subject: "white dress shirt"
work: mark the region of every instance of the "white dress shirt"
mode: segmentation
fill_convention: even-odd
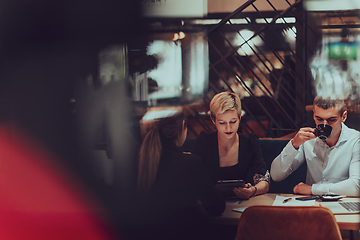
[[[297,169],[298,167],[306,161],[307,169],[306,184],[312,185],[312,195],[337,194],[351,196],[360,196],[360,132],[349,128],[342,122],[342,129],[338,140],[335,146],[330,147],[324,142],[318,138],[312,139],[299,146],[299,149],[295,149],[290,141],[279,155],[273,160],[271,167],[271,176],[274,181],[280,181],[284,179]]]

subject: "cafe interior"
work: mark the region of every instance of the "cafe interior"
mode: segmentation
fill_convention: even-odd
[[[157,118],[175,107],[182,106],[187,117],[188,133],[182,151],[190,152],[197,137],[204,131],[208,133],[216,131],[210,117],[209,104],[213,96],[224,91],[234,92],[241,100],[242,108],[239,132],[243,134],[257,134],[264,159],[269,169],[272,161],[303,126],[315,127],[313,116],[313,101],[316,96],[345,99],[348,111],[347,126],[360,131],[360,7],[358,0],[253,0],[244,1],[192,0],[92,1],[76,0],[71,2],[37,0],[32,2],[22,1],[4,1],[0,5],[1,94],[0,99],[1,119],[0,140],[6,150],[1,159],[9,159],[9,165],[1,171],[9,187],[2,187],[9,200],[3,200],[3,209],[18,209],[7,213],[11,218],[1,220],[10,227],[3,234],[12,239],[133,239],[132,198],[136,186],[137,160],[140,146],[144,136]],[[254,205],[272,205],[277,197],[290,196],[295,185],[306,180],[306,166],[302,166],[283,182],[271,182],[268,194],[255,197],[252,203],[243,202],[242,208]],[[358,214],[330,215],[327,231],[341,231],[341,239],[359,239],[360,218]],[[224,215],[212,220],[222,233],[223,239],[242,239],[236,233],[242,213],[232,211],[236,206],[228,203]],[[309,224],[317,225],[309,220],[323,219],[320,212],[306,217]],[[72,208],[89,214],[72,214]],[[315,239],[326,239],[319,230]],[[48,215],[40,217],[36,213],[47,211]],[[28,214],[21,222],[18,214]],[[15,231],[20,224],[25,231]],[[12,191],[16,186],[19,190],[17,195]],[[30,199],[25,204],[19,199]],[[299,222],[289,218],[289,222]]]

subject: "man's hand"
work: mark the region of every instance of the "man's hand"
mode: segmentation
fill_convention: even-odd
[[[300,183],[296,185],[293,189],[293,192],[296,194],[308,195],[312,195],[312,186],[310,185],[308,185],[304,183],[300,182]]]
[[[316,138],[315,134],[314,133],[314,129],[309,127],[304,127],[306,128],[301,128],[292,140],[292,144],[295,149],[298,149],[300,145],[307,141],[311,139]]]
[[[253,195],[255,191],[255,187],[254,187],[249,183],[247,183],[244,188],[238,187],[239,188],[234,188],[233,190],[236,196],[242,199],[248,199]]]

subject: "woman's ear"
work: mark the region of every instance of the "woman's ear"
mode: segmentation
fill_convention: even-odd
[[[213,124],[215,125],[215,120],[214,116],[210,115],[210,118]]]
[[[184,120],[183,119],[182,127],[182,131],[183,131],[188,127],[186,125],[186,121]]]
[[[215,119],[211,118],[211,120],[214,126],[214,130],[217,130],[215,122]]]
[[[182,146],[184,143],[187,137],[187,127],[186,123],[187,124],[185,120],[184,120],[181,126],[181,132],[179,134],[178,138],[175,143],[178,147]]]

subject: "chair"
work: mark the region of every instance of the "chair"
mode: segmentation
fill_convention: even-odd
[[[318,240],[322,239],[327,240],[342,240],[339,228],[332,212],[326,208],[315,206],[289,207],[281,206],[252,206],[245,209],[240,218],[237,231],[236,240],[258,240],[262,239],[271,240],[275,239],[280,240]]]

